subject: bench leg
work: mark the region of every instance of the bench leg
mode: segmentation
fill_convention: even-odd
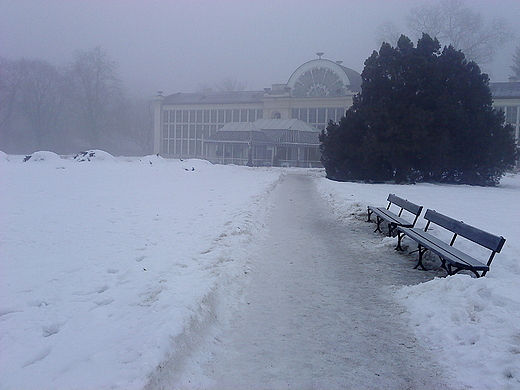
[[[388,235],[389,237],[393,237],[394,235],[394,233],[397,227],[397,224],[395,223],[389,223],[388,226]]]
[[[424,267],[423,262],[423,255],[428,249],[424,247],[419,244],[418,246],[419,258],[417,263],[414,268],[414,269],[418,269],[416,268],[420,267],[422,271],[423,269],[424,271],[428,270]]]
[[[471,272],[478,278],[485,275],[486,271],[482,271],[482,274],[479,274],[475,269],[467,268],[463,268],[453,267],[449,262],[446,266],[446,261],[439,256],[441,260],[442,264],[441,267],[445,269],[448,275],[454,275],[463,270],[466,270]]]
[[[369,207],[368,209],[367,207],[367,222],[371,222],[371,216],[372,212]]]
[[[397,233],[398,241],[397,245],[395,249],[399,251],[404,251],[401,245],[402,239],[403,239],[405,235],[402,232],[398,231]]]
[[[376,223],[377,225],[375,230],[373,231],[376,232],[382,233],[381,229],[380,228],[381,223],[384,221],[381,217],[377,216],[376,217]]]

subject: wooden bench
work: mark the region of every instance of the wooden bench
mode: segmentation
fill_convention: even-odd
[[[418,248],[419,258],[415,268],[421,267],[424,271],[423,259],[424,253],[429,250],[439,256],[441,262],[441,266],[450,276],[464,270],[471,271],[477,278],[485,275],[488,271],[495,254],[500,252],[506,240],[501,236],[494,235],[446,216],[428,208],[424,217],[427,222],[424,230],[419,228],[397,227],[398,243],[398,248],[400,248],[401,240],[407,236],[418,243]],[[453,246],[457,236],[461,236],[485,248],[492,251],[486,263],[482,262],[454,247]],[[450,242],[447,243],[429,233],[428,230],[432,223],[445,229],[453,234]]]
[[[373,232],[381,232],[381,224],[384,220],[388,222],[388,235],[393,237],[396,233],[396,227],[402,227],[413,228],[423,208],[424,207],[415,204],[405,199],[399,197],[394,194],[389,194],[387,198],[388,204],[386,208],[369,206],[367,207],[368,215],[367,222],[371,222],[371,215],[376,214],[376,228]],[[413,221],[407,220],[402,217],[404,211],[406,211],[413,216]],[[391,209],[392,205],[400,209],[396,215]]]

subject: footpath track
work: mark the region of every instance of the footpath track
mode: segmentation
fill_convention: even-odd
[[[254,265],[250,283],[245,292],[246,303],[223,334],[220,345],[213,357],[200,368],[206,378],[204,388],[216,389],[446,389],[440,367],[429,359],[427,351],[422,349],[401,314],[402,310],[392,296],[394,286],[417,283],[425,279],[424,273],[412,269],[410,262],[387,248],[376,248],[382,237],[372,233],[373,225],[358,221],[341,221],[333,216],[328,206],[319,195],[310,176],[296,173],[288,175],[276,190],[274,204],[269,223],[269,236],[262,245],[259,258]],[[197,384],[192,382],[190,387],[197,388]]]

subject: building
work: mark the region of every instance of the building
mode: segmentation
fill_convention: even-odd
[[[319,131],[305,122],[298,119],[258,119],[253,122],[232,122],[225,125],[204,142],[204,155],[206,159],[214,163],[256,166],[282,166],[321,167],[318,140]]]
[[[245,164],[252,159],[252,164],[261,165],[314,166],[319,163],[319,132],[326,127],[329,120],[338,121],[352,103],[353,96],[360,91],[361,77],[359,73],[336,62],[320,58],[324,53],[318,53],[319,58],[305,63],[296,69],[285,84],[275,84],[261,91],[178,93],[167,96],[159,95],[154,102],[154,152],[166,157],[189,158],[206,158],[214,162]]]
[[[502,110],[505,114],[506,123],[510,124],[514,129],[517,148],[520,144],[520,82],[511,80],[510,82],[494,83],[490,83],[490,88],[493,98],[494,108]]]
[[[317,53],[319,58],[304,63],[295,70],[285,84],[275,84],[261,91],[178,93],[167,96],[159,94],[154,101],[154,152],[166,157],[185,158],[204,158],[216,163],[248,164],[253,165],[314,166],[319,165],[319,133],[330,120],[337,122],[352,104],[354,96],[360,91],[361,77],[359,73],[342,65],[342,61],[333,61],[322,58],[323,53]],[[490,83],[495,107],[504,110],[507,122],[514,126],[517,145],[519,141],[520,103],[520,82]]]

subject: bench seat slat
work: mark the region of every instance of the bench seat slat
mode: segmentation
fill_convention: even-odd
[[[438,255],[446,261],[447,261],[459,268],[472,269],[479,271],[488,271],[489,267],[476,259],[457,249],[434,236],[417,228],[400,228],[399,230],[412,239]]]
[[[386,220],[391,223],[393,223],[399,226],[408,227],[412,227],[413,225],[412,223],[398,216],[398,215],[387,209],[382,207],[370,207],[369,205],[369,209],[375,214]]]

